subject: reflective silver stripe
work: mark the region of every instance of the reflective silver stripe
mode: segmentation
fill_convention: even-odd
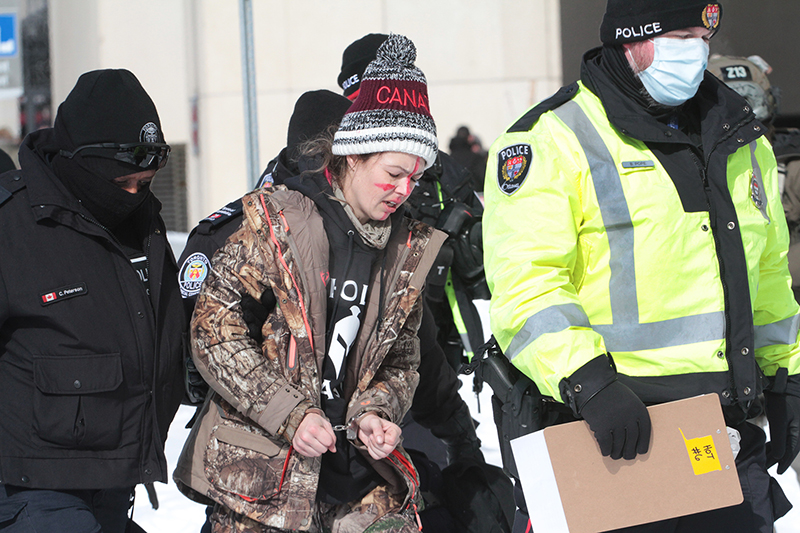
[[[619,172],[613,157],[594,125],[577,102],[572,100],[553,111],[576,136],[583,149],[588,162],[601,214],[609,242],[609,261],[610,275],[609,288],[612,316],[612,325],[592,327],[595,331],[602,335],[609,351],[629,351],[653,349],[724,339],[724,312],[718,312],[684,317],[658,322],[640,324],[636,286],[633,227]]]
[[[465,333],[458,332],[463,345],[464,351],[471,356],[474,353],[470,343],[468,335]]]
[[[581,327],[590,328],[590,323],[584,310],[578,304],[565,304],[550,307],[542,310],[528,318],[522,327],[512,340],[505,353],[508,359],[512,360],[530,344],[543,334],[559,332],[572,327]]]
[[[759,326],[755,326],[755,348],[758,349],[766,346],[778,344],[785,345],[793,345],[797,342],[798,327],[800,327],[800,315],[796,315],[774,323]]]
[[[606,145],[594,126],[579,105],[573,100],[555,109],[555,113],[576,135],[584,151],[590,168],[599,206],[609,242],[610,294],[613,323],[620,325],[634,325],[639,323],[638,302],[636,288],[634,254],[634,237],[632,223],[616,164]]]
[[[750,142],[751,160],[754,174],[754,178],[759,188],[758,197],[760,204],[755,201],[756,197],[751,185],[751,197],[764,218],[766,219],[768,224],[771,223],[770,219],[767,213],[767,198],[764,186],[762,174],[756,155],[757,141]]]
[[[718,340],[723,337],[724,325],[724,314],[719,312],[684,317],[657,322],[631,325],[604,325],[592,326],[593,330],[603,336],[606,348],[610,352],[628,352],[676,346],[700,342]]]

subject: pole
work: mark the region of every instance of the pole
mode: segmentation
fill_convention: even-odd
[[[243,95],[244,104],[245,136],[248,182],[251,189],[256,185],[260,172],[258,149],[258,129],[255,66],[253,44],[252,0],[239,0],[240,12],[240,25],[242,56]]]

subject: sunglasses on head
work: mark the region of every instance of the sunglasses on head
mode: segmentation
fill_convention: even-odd
[[[59,155],[71,159],[79,152],[87,149],[92,150],[96,150],[97,152],[85,155],[90,155],[109,158],[104,151],[113,149],[117,151],[113,156],[114,159],[145,169],[149,169],[154,168],[161,169],[166,165],[170,151],[170,145],[163,143],[127,143],[123,144],[113,143],[98,143],[80,146],[71,152],[60,150]]]

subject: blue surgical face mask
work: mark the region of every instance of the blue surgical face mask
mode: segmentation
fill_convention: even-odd
[[[652,64],[638,75],[649,95],[657,102],[666,106],[677,106],[684,103],[695,95],[703,79],[709,56],[709,44],[701,38],[682,39],[662,37],[657,37],[653,39],[654,45],[654,58]]]

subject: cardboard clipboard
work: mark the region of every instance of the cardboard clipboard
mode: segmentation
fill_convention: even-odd
[[[682,516],[738,504],[744,500],[718,396],[709,394],[648,407],[653,425],[649,452],[632,460],[614,460],[603,456],[587,423],[582,421],[550,427],[510,441],[532,522],[532,530],[553,533],[594,533]]]

